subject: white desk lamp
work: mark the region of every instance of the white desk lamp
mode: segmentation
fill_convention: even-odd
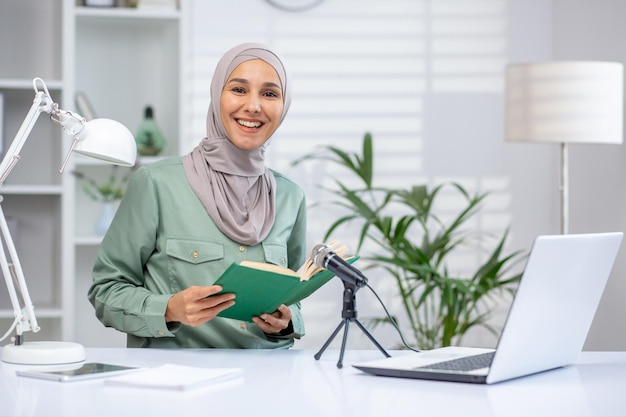
[[[545,62],[513,64],[506,67],[506,95],[505,140],[556,143],[561,144],[561,234],[569,233],[569,206],[568,143],[603,144],[621,144],[623,133],[623,64],[614,62],[572,61]]]
[[[61,110],[53,101],[43,80],[36,77],[33,81],[35,96],[32,106],[0,164],[0,188],[20,158],[20,152],[40,114],[44,112],[50,114],[50,120],[59,125],[68,134],[74,136],[74,140],[58,172],[63,172],[72,152],[76,152],[114,164],[125,166],[133,166],[136,158],[136,145],[132,133],[120,123],[109,119],[95,119],[87,122],[82,116],[72,112]],[[40,342],[24,342],[22,334],[27,330],[35,333],[40,330],[14,243],[11,237],[4,213],[0,204],[0,229],[2,237],[0,241],[0,266],[6,282],[15,317],[13,324],[1,340],[15,330],[14,343],[4,346],[2,350],[2,361],[10,363],[25,364],[62,364],[80,362],[86,360],[83,346],[77,343],[48,341]],[[7,247],[8,259],[3,248],[3,244]],[[0,203],[4,197],[0,196]]]

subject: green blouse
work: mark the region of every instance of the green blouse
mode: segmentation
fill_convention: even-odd
[[[276,180],[276,219],[270,234],[263,242],[254,246],[242,245],[231,240],[218,229],[187,182],[181,158],[177,157],[142,166],[132,177],[115,217],[101,244],[93,270],[93,282],[87,295],[95,309],[96,315],[104,325],[127,333],[127,347],[181,348],[290,348],[295,339],[304,335],[304,326],[299,304],[291,305],[293,333],[278,336],[265,334],[253,323],[217,317],[197,327],[165,322],[165,313],[169,297],[191,285],[210,286],[231,263],[246,260],[274,263],[296,270],[304,263],[306,256],[306,198],[300,187],[281,174],[274,172]]]

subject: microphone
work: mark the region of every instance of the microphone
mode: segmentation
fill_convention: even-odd
[[[331,271],[344,282],[360,288],[364,287],[367,283],[367,278],[357,269],[348,263],[333,251],[332,247],[326,244],[319,244],[312,248],[311,257],[313,263],[317,266]]]

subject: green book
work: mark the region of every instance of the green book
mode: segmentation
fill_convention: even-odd
[[[217,316],[251,322],[253,316],[259,316],[264,313],[272,313],[282,304],[291,305],[309,296],[333,278],[335,274],[329,270],[320,268],[308,279],[302,281],[298,273],[287,268],[276,265],[257,262],[244,261],[240,263],[232,263],[217,280],[214,284],[223,286],[222,293],[236,293],[235,304],[222,312]],[[349,263],[355,262],[359,257],[353,257],[345,260]]]

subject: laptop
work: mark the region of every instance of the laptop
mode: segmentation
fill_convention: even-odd
[[[495,383],[565,366],[574,363],[582,349],[623,238],[623,232],[607,233],[577,234],[538,236],[534,241],[497,345],[495,349],[467,347],[447,347],[403,354],[394,357],[354,364],[355,368],[370,374],[381,376],[487,384]],[[473,366],[466,365],[475,362]]]

